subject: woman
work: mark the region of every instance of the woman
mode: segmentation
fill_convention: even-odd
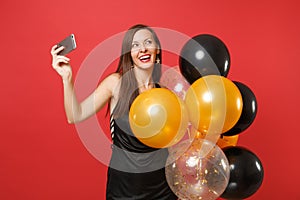
[[[160,43],[156,34],[152,29],[144,25],[135,25],[129,29],[125,35],[122,46],[122,51],[118,67],[115,73],[108,76],[104,79],[90,96],[80,103],[77,100],[73,89],[72,72],[68,57],[57,55],[64,47],[53,46],[51,52],[53,59],[52,66],[62,78],[64,87],[64,102],[67,118],[69,123],[76,123],[86,119],[97,112],[108,102],[111,119],[111,134],[113,143],[112,150],[112,157],[108,171],[106,197],[108,199],[132,199],[149,200],[153,199],[166,200],[175,200],[177,198],[168,186],[165,176],[164,167],[168,154],[167,149],[155,149],[147,146],[140,142],[133,134],[129,125],[128,118],[129,108],[136,97],[141,93],[155,87],[159,87],[158,82],[161,75],[161,56]]]

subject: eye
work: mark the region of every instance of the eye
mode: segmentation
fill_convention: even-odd
[[[139,46],[139,44],[137,43],[133,43],[132,46],[132,48],[138,48]]]
[[[153,41],[152,43],[152,40],[148,39],[150,40],[146,40],[145,43],[145,45],[149,45],[147,46],[152,45]]]

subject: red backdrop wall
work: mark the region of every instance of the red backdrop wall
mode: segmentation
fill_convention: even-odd
[[[0,2],[0,17],[1,23],[0,42],[1,71],[0,75],[1,97],[0,128],[1,132],[0,149],[1,162],[0,167],[0,199],[10,200],[25,199],[35,200],[40,199],[71,199],[76,200],[105,198],[106,166],[89,153],[81,141],[74,125],[67,124],[64,112],[61,80],[51,67],[50,47],[70,33],[76,33],[78,49],[70,54],[71,61],[75,75],[88,54],[100,43],[108,38],[125,30],[136,23],[143,23],[151,26],[166,28],[180,32],[191,37],[198,34],[209,33],[217,36],[225,42],[231,54],[231,67],[228,78],[245,83],[254,91],[258,102],[258,112],[254,123],[240,135],[239,145],[246,147],[255,153],[262,161],[265,171],[264,181],[259,191],[248,199],[254,200],[269,199],[286,199],[293,200],[300,199],[298,156],[299,135],[298,130],[300,109],[298,105],[300,94],[299,64],[300,26],[299,4],[297,0],[277,1],[215,1],[188,0],[184,1],[163,1],[159,0],[145,1],[101,1],[97,0],[75,1],[46,0],[12,1],[5,0]],[[178,65],[178,60],[174,56],[166,59],[170,66]],[[103,111],[98,116],[101,123],[106,120]],[[112,45],[111,48],[120,49],[120,45]]]

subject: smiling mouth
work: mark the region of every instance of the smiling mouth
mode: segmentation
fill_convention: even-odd
[[[150,61],[151,59],[150,60],[151,56],[148,54],[146,55],[140,56],[139,59],[141,62],[145,63]]]

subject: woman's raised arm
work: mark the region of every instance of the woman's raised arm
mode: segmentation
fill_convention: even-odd
[[[110,99],[115,97],[115,92],[120,80],[120,76],[117,74],[112,74],[105,78],[98,86],[93,93],[81,102],[78,102],[74,89],[74,86],[71,67],[69,63],[70,59],[64,56],[58,55],[58,53],[64,48],[62,47],[57,48],[57,44],[51,48],[52,62],[52,66],[55,71],[62,77],[64,92],[64,105],[67,118],[69,123],[76,123],[84,120],[88,118],[94,114],[99,110],[104,107],[104,106]]]

